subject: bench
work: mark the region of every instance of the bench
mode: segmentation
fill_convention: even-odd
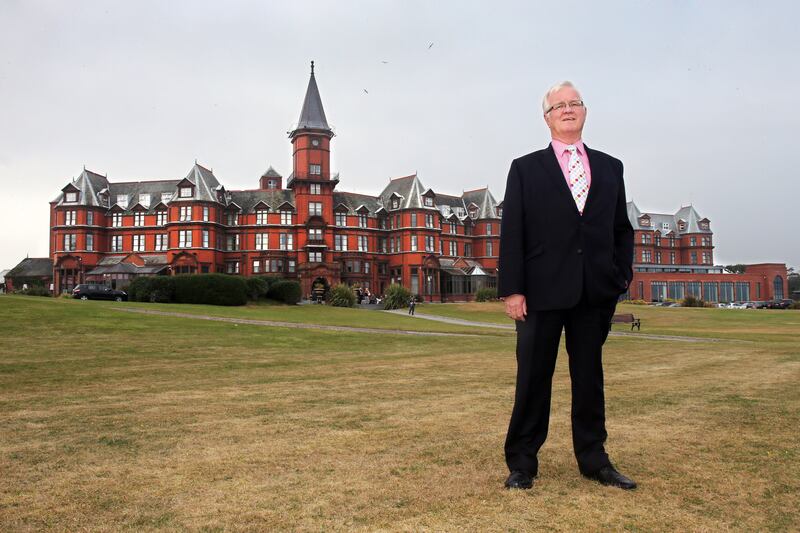
[[[631,332],[635,326],[638,332],[640,330],[641,322],[641,318],[635,318],[633,314],[628,313],[626,314],[614,314],[609,324],[609,330],[611,330],[613,324],[618,323],[631,323]]]

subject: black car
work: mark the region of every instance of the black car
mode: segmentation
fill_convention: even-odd
[[[126,292],[113,289],[107,286],[100,284],[79,284],[72,290],[73,298],[78,298],[84,300],[93,299],[104,300],[127,301],[128,297]]]
[[[792,306],[794,300],[788,299],[782,299],[778,300],[772,301],[768,303],[767,307],[771,309],[787,309]]]

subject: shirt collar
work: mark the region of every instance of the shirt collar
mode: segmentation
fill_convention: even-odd
[[[553,137],[551,143],[555,152],[557,156],[561,156],[568,151],[566,147],[570,145],[563,142],[554,138]],[[579,140],[573,144],[577,149],[578,155],[585,155],[585,149],[582,140]]]

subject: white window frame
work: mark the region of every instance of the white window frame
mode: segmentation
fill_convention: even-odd
[[[309,175],[321,175],[321,165],[319,164],[309,164]]]
[[[279,250],[293,250],[293,234],[289,233],[280,233],[279,236]]]
[[[281,222],[280,220],[281,225],[291,225],[292,223],[292,212],[287,210],[281,210],[280,212]]]
[[[180,206],[179,221],[192,221],[192,206]]]
[[[426,214],[425,217],[425,224],[427,228],[434,228],[434,222],[433,215],[431,214]]]
[[[255,250],[269,250],[269,233],[257,233],[255,236]]]
[[[121,213],[112,213],[112,227],[122,227],[123,225],[123,214]]]
[[[321,184],[317,183],[314,183],[310,184],[310,194],[313,195],[320,195],[321,193]]]
[[[256,224],[259,225],[265,225],[267,224],[268,216],[268,210],[264,209],[259,209],[257,210],[256,211]]]
[[[111,243],[111,252],[121,252],[123,249],[123,239],[121,235],[112,236]]]
[[[193,195],[192,187],[188,186],[183,186],[179,188],[179,197],[182,198],[191,198]]]
[[[166,210],[159,210],[157,211],[156,212],[156,224],[160,226],[166,225],[166,224],[168,220],[168,211]]]
[[[77,236],[76,234],[64,234],[63,245],[63,250],[68,252],[76,250]]]
[[[333,215],[335,215],[334,225],[341,227],[346,227],[347,225],[347,213],[339,212],[337,212]]]
[[[78,193],[73,191],[74,192],[69,192],[65,193],[65,203],[74,203],[78,201]]]
[[[335,251],[348,251],[348,235],[335,235],[334,237]]]
[[[202,230],[202,247],[205,248],[209,248],[210,240],[210,234],[209,230]]]
[[[427,252],[431,252],[435,251],[435,241],[434,237],[430,235],[426,235],[425,238],[425,242],[426,244],[425,249]]]
[[[138,234],[132,236],[132,251],[136,252],[140,252],[145,251],[145,235]]]
[[[203,206],[203,218],[202,220],[206,222],[209,221],[210,211],[209,207],[207,206]]]
[[[322,202],[309,202],[308,205],[309,216],[322,216],[323,206]]]
[[[134,214],[134,226],[144,226],[145,224],[145,213],[141,211],[135,211]]]
[[[309,251],[308,254],[308,262],[311,263],[318,263],[322,262],[322,252],[320,251]]]
[[[86,251],[94,251],[94,234],[90,233],[86,235],[86,245],[85,247]]]
[[[359,235],[357,239],[358,241],[358,251],[361,252],[368,252],[368,240],[367,236],[363,235]]]
[[[418,238],[417,234],[411,234],[410,239],[410,251],[414,252],[419,250],[418,249]]]
[[[166,251],[168,248],[168,234],[155,234],[155,244],[154,251]]]

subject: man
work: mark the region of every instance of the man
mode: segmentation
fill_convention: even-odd
[[[569,81],[551,87],[543,99],[544,118],[553,139],[548,147],[512,161],[505,194],[501,234],[498,296],[504,297],[506,314],[517,323],[517,376],[515,400],[505,446],[506,462],[511,473],[504,485],[508,488],[529,489],[538,473],[537,453],[547,437],[553,374],[562,328],[565,332],[572,389],[572,430],[574,451],[581,474],[606,485],[632,490],[637,484],[614,469],[603,446],[606,439],[602,361],[602,349],[619,295],[625,291],[632,278],[633,230],[627,216],[622,162],[606,154],[586,147],[581,138],[587,111],[579,93]]]

